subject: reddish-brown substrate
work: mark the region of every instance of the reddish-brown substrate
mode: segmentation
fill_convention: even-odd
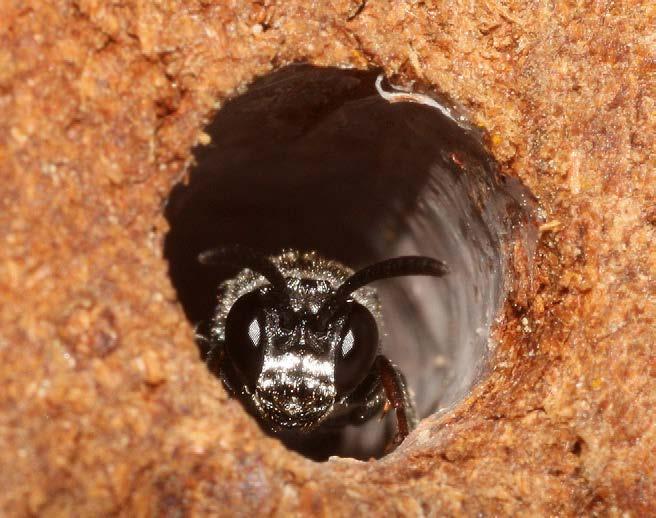
[[[243,515],[304,512],[316,515],[558,514],[590,513],[646,515],[656,510],[656,252],[656,43],[654,2],[534,3],[489,1],[405,2],[335,0],[330,2],[155,1],[30,1],[0,5],[0,387],[0,507],[6,515],[38,514],[95,516],[118,512],[130,515],[186,512]],[[461,405],[444,415],[427,419],[399,450],[378,462],[332,461],[320,465],[291,453],[274,440],[266,438],[200,362],[191,329],[177,303],[161,254],[166,225],[161,209],[171,186],[185,174],[192,148],[217,104],[258,75],[298,60],[327,65],[381,66],[400,81],[416,80],[442,91],[466,108],[474,120],[489,131],[492,150],[508,174],[520,177],[540,199],[548,225],[541,235],[534,278],[535,297],[516,292],[499,332],[501,343],[490,375]]]

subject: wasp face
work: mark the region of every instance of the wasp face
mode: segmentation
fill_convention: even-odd
[[[334,291],[327,281],[293,278],[288,280],[289,304],[282,304],[268,288],[259,288],[239,298],[231,308],[226,318],[225,345],[226,354],[241,377],[241,383],[249,394],[258,413],[274,429],[299,429],[306,431],[319,425],[330,415],[336,400],[351,391],[368,373],[378,348],[378,335],[376,321],[367,309],[352,301],[325,325],[320,326],[317,315],[321,305]]]
[[[402,414],[400,429],[405,435],[415,418],[408,419],[406,412],[412,406],[402,377],[379,351],[378,320],[381,315],[376,293],[365,285],[373,281],[403,275],[443,275],[447,272],[445,263],[425,257],[401,257],[380,262],[355,272],[336,262],[323,259],[315,254],[290,251],[268,258],[250,249],[235,246],[210,250],[200,255],[199,260],[206,264],[239,261],[248,266],[235,277],[224,282],[219,288],[219,301],[211,329],[211,340],[214,344],[208,357],[210,368],[218,367],[218,373],[230,390],[241,397],[248,407],[274,431],[294,430],[305,432],[312,430],[332,416],[341,420],[350,410],[356,423],[361,414],[356,407],[362,405],[367,416],[382,404],[379,396],[383,388]],[[373,372],[374,384],[364,391],[356,392]]]
[[[310,429],[319,424],[329,415],[335,401],[336,392],[334,384],[334,369],[331,361],[324,356],[319,356],[309,353],[296,353],[289,352],[281,354],[271,354],[266,356],[262,370],[257,382],[254,399],[262,414],[274,425],[285,428],[297,428]]]
[[[342,321],[325,330],[317,330],[315,324],[316,301],[329,292],[329,286],[324,282],[294,280],[289,284],[293,294],[291,307],[287,308],[274,304],[262,309],[263,318],[257,319],[263,352],[263,363],[255,386],[254,401],[264,417],[277,427],[309,429],[319,424],[329,415],[335,401],[336,393],[334,379],[334,350],[339,337]]]

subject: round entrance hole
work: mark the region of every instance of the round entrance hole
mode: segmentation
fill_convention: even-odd
[[[213,317],[219,283],[235,275],[236,269],[209,268],[198,263],[198,253],[225,244],[242,244],[272,255],[288,248],[315,252],[356,269],[377,261],[401,255],[425,255],[447,261],[451,272],[443,278],[411,277],[388,280],[374,285],[380,295],[385,323],[382,351],[404,372],[415,399],[420,418],[458,402],[484,373],[491,352],[490,333],[509,287],[511,253],[519,249],[529,256],[535,241],[532,196],[517,180],[503,176],[484,146],[481,132],[468,124],[450,108],[426,96],[394,92],[373,72],[293,65],[255,81],[244,94],[226,103],[206,130],[212,142],[196,150],[196,164],[187,183],[177,185],[170,196],[166,216],[171,226],[164,245],[171,278],[190,323],[201,326]],[[328,435],[311,436],[305,441],[282,439],[288,446],[316,460],[338,455],[360,458],[381,457],[394,429],[393,411],[382,422],[375,418],[361,427],[352,426]],[[208,353],[200,342],[202,358]]]

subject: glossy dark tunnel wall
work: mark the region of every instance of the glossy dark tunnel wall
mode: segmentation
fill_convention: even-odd
[[[489,355],[490,328],[503,300],[507,274],[505,250],[514,239],[524,239],[527,251],[532,247],[530,195],[516,181],[503,178],[482,144],[479,131],[416,97],[405,102],[388,102],[375,87],[376,72],[291,66],[255,81],[244,94],[226,103],[206,130],[212,138],[210,145],[196,149],[196,161],[187,184],[179,184],[170,195],[166,215],[171,227],[164,246],[171,278],[188,319],[194,325],[211,319],[219,283],[236,272],[199,265],[197,253],[221,244],[240,243],[271,253],[287,248],[315,251],[355,268],[396,255],[419,254],[441,258],[449,263],[452,273],[443,279],[405,278],[378,283],[386,323],[383,350],[405,371],[422,416],[458,401],[482,374]],[[311,442],[297,448],[317,459],[334,453],[362,458],[381,455],[392,424],[388,418],[320,441],[319,449]]]

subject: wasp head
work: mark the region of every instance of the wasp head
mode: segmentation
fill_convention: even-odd
[[[353,392],[369,373],[379,350],[379,330],[380,312],[375,294],[368,288],[352,293],[376,279],[411,273],[407,257],[400,270],[398,261],[379,263],[356,273],[334,262],[322,260],[313,254],[303,255],[305,267],[299,267],[299,255],[291,251],[293,268],[282,269],[274,260],[238,248],[239,259],[250,269],[224,284],[212,333],[214,341],[223,347],[222,377],[233,390],[248,398],[257,415],[275,430],[287,429],[308,431],[318,426],[330,416],[336,404]],[[200,256],[202,262],[224,261],[236,252],[233,248],[213,250]]]

